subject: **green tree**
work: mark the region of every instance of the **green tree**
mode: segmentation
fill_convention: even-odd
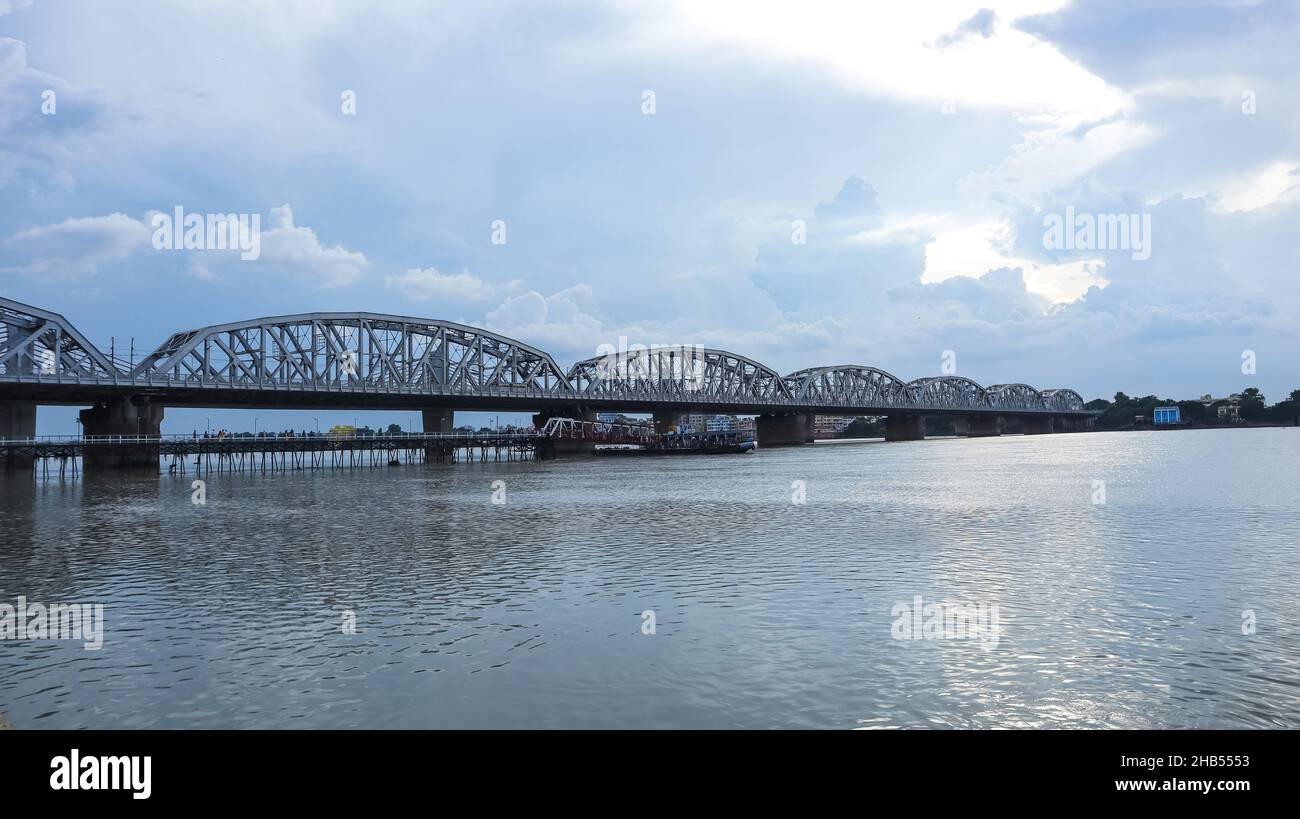
[[[1241,394],[1241,404],[1239,413],[1242,418],[1249,421],[1261,420],[1265,414],[1265,398],[1258,388],[1252,387],[1244,390]]]

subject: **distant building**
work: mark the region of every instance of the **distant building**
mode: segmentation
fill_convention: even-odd
[[[1236,421],[1240,420],[1241,395],[1234,393],[1225,398],[1214,398],[1208,394],[1204,395],[1199,399],[1201,404],[1208,409],[1213,409],[1218,417]]]
[[[853,417],[837,416],[823,416],[819,415],[814,417],[814,439],[827,439],[836,437],[846,429],[853,421]]]
[[[737,430],[737,419],[731,415],[719,415],[689,414],[681,417],[677,427],[677,432],[684,434],[711,432],[724,432]]]
[[[1160,406],[1153,409],[1153,424],[1160,425],[1176,424],[1180,423],[1180,414],[1179,407],[1175,406]]]
[[[619,423],[622,418],[622,415],[618,413],[606,413],[597,413],[597,421],[600,423]]]
[[[728,415],[718,415],[710,418],[706,424],[706,430],[710,432],[720,432],[733,431],[736,426],[736,417]]]

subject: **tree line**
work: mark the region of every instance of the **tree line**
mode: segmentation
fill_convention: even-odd
[[[1184,400],[1162,399],[1155,396],[1131,397],[1122,392],[1116,392],[1113,402],[1098,398],[1088,402],[1085,408],[1104,412],[1096,424],[1100,428],[1125,428],[1133,425],[1135,417],[1140,415],[1151,421],[1156,407],[1178,406],[1182,422],[1212,425],[1230,425],[1234,422],[1230,414],[1221,417],[1217,409],[1227,401],[1222,398],[1207,405],[1200,400]],[[1300,424],[1300,389],[1291,391],[1287,399],[1270,406],[1258,387],[1242,389],[1238,415],[1242,421],[1253,423]]]

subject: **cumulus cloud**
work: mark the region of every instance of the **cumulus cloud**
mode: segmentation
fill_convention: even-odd
[[[434,300],[464,302],[483,302],[495,297],[502,288],[489,283],[467,271],[456,274],[444,274],[433,267],[421,269],[409,269],[399,276],[386,276],[385,281],[387,286],[396,288],[405,296],[413,301],[424,302]]]
[[[595,355],[600,344],[618,340],[607,338],[610,334],[601,321],[582,308],[593,296],[592,288],[585,284],[579,284],[546,297],[535,290],[509,297],[485,315],[485,327],[561,356],[577,359]]]
[[[25,229],[9,237],[4,243],[7,252],[22,260],[23,264],[2,268],[7,271],[54,279],[68,279],[96,273],[100,265],[122,259],[148,245],[151,231],[144,223],[120,212],[104,216],[70,218],[55,224]]]
[[[264,230],[261,237],[261,256],[257,263],[274,266],[325,287],[338,287],[356,282],[370,263],[362,252],[348,250],[339,244],[327,247],[322,244],[313,229],[295,224],[293,211],[288,203],[270,210],[270,230]]]

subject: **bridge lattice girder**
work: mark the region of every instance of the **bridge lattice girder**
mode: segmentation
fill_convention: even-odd
[[[1031,386],[1024,384],[996,384],[985,388],[988,403],[993,407],[1010,409],[1026,407],[1037,409],[1043,409],[1047,408],[1040,391]]]
[[[973,409],[989,409],[991,406],[986,389],[971,379],[954,375],[941,376],[916,379],[908,384],[917,406],[950,409],[966,408]]]
[[[61,315],[0,297],[0,374],[11,376],[38,376],[102,378],[118,373],[108,358],[89,342]]]
[[[318,313],[260,319],[210,327],[175,334],[134,369],[130,377],[155,382],[161,377],[179,385],[268,388],[308,388],[332,390],[402,391],[423,390],[458,393],[567,394],[572,391],[562,371],[548,354],[495,333],[449,322],[367,313]]]
[[[905,381],[889,373],[873,367],[856,365],[837,366],[803,369],[784,377],[795,399],[845,406],[911,406],[915,404],[915,396]]]
[[[967,378],[951,375],[905,381],[885,371],[861,364],[811,368],[784,375],[752,359],[726,351],[693,346],[641,349],[591,358],[574,364],[566,374],[546,352],[496,333],[451,322],[373,313],[318,313],[273,317],[206,327],[174,334],[128,373],[118,368],[58,314],[0,297],[0,383],[45,383],[161,389],[185,389],[193,401],[194,389],[275,391],[281,390],[476,399],[537,398],[631,408],[653,404],[750,407],[789,411],[868,412],[896,408],[945,411],[1083,413],[1084,401],[1076,391],[1062,388],[1039,391],[1026,384],[998,384],[986,388]]]
[[[1073,412],[1080,412],[1085,411],[1085,402],[1081,395],[1072,389],[1064,388],[1045,389],[1041,393],[1046,406],[1050,410]]]
[[[789,386],[775,370],[749,358],[725,351],[689,346],[675,346],[625,351],[579,361],[569,369],[568,379],[580,397],[652,402],[704,401],[717,402],[735,401],[740,403],[789,400],[792,396]]]

